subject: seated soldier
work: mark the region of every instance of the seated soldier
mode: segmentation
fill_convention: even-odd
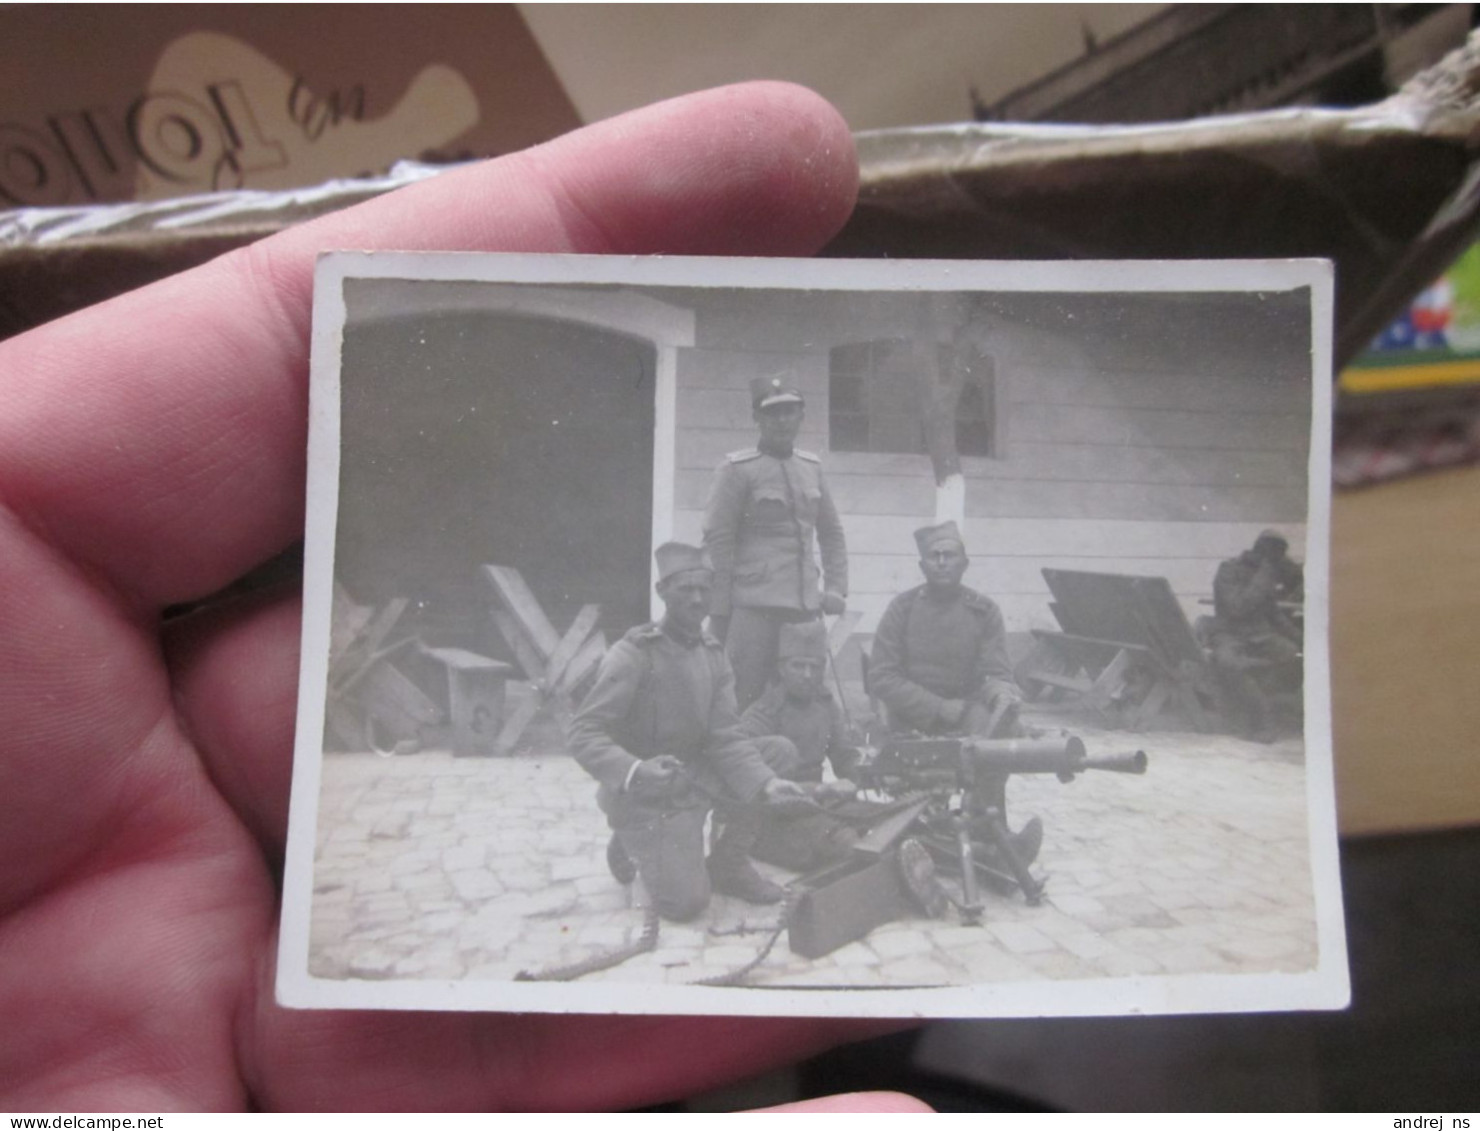
[[[1198,630],[1210,653],[1213,667],[1230,721],[1242,736],[1267,744],[1277,737],[1274,721],[1274,699],[1281,694],[1293,694],[1300,688],[1303,632],[1279,602],[1299,599],[1303,592],[1303,570],[1287,556],[1288,542],[1277,531],[1262,531],[1251,549],[1220,564],[1214,579],[1214,616],[1200,619]]]
[[[1015,734],[1022,699],[1007,651],[1004,621],[996,602],[961,584],[969,562],[959,530],[953,521],[922,528],[915,533],[925,584],[897,596],[886,609],[875,635],[869,674],[870,690],[884,703],[892,732],[915,731],[925,735],[964,734],[993,737]]]
[[[740,730],[735,704],[733,674],[720,643],[703,630],[714,574],[700,548],[668,542],[656,551],[665,615],[660,622],[634,628],[610,649],[570,726],[570,746],[577,761],[600,783],[596,797],[614,834],[607,851],[609,867],[621,883],[639,876],[662,918],[677,921],[693,919],[708,906],[712,890],[755,903],[776,903],[784,893],[757,872],[748,856],[757,831],[757,803],[805,799],[805,790],[777,776],[770,765],[794,762],[795,750],[783,739],[748,740]],[[703,829],[712,806],[727,799],[738,804],[739,815],[729,821],[705,862]]]
[[[783,625],[780,629],[778,678],[741,714],[741,730],[751,737],[780,736],[788,740],[796,752],[791,762],[772,764],[779,775],[795,782],[822,785],[824,761],[831,763],[836,780],[813,792],[815,797],[852,798],[857,789],[848,778],[859,754],[850,746],[841,707],[823,684],[828,656],[826,627],[819,621]],[[752,854],[757,858],[801,873],[847,858],[858,838],[853,828],[824,812],[809,815],[768,817],[761,825]]]
[[[1018,720],[1022,697],[1013,677],[1002,614],[994,601],[961,584],[969,562],[957,524],[950,521],[915,531],[925,584],[900,594],[890,602],[876,631],[869,670],[870,691],[884,703],[889,729],[895,733],[916,732],[926,735],[966,735],[987,738],[1012,737],[1023,733]],[[1036,857],[1042,838],[1042,824],[1035,816],[1013,838],[1015,854],[1025,866]],[[1005,775],[993,785],[990,805],[1005,815]]]

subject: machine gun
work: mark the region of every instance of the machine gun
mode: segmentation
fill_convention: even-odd
[[[1041,823],[1035,818],[1018,834],[1008,831],[1005,783],[1015,774],[1053,774],[1065,783],[1090,770],[1144,775],[1149,761],[1143,751],[1105,757],[1090,757],[1082,740],[1075,736],[989,739],[965,736],[938,738],[908,736],[891,738],[884,746],[864,750],[853,775],[861,786],[890,798],[919,797],[925,801],[906,829],[890,828],[891,846],[907,835],[918,838],[941,868],[960,871],[963,898],[960,907],[964,922],[979,922],[983,909],[978,886],[979,880],[1004,891],[1021,890],[1030,905],[1040,902],[1045,884],[1029,871],[1041,840]]]

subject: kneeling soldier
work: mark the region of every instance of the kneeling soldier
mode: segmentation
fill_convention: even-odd
[[[741,728],[750,737],[781,736],[796,750],[792,762],[773,765],[779,775],[799,783],[822,784],[824,762],[830,762],[837,780],[823,788],[826,794],[849,799],[857,792],[849,776],[858,758],[858,751],[850,746],[840,705],[826,689],[824,679],[828,654],[826,629],[820,620],[780,627],[778,677],[741,716]],[[753,853],[760,859],[802,873],[848,857],[858,838],[853,829],[830,815],[819,813],[794,817],[776,816],[764,821]]]
[[[760,803],[803,798],[801,787],[779,778],[770,766],[796,757],[785,741],[752,741],[741,733],[735,706],[733,674],[719,642],[703,631],[714,577],[707,559],[699,548],[671,542],[657,549],[658,592],[666,607],[662,621],[630,630],[605,656],[594,686],[571,721],[570,744],[577,761],[600,783],[597,798],[614,832],[607,856],[614,875],[625,884],[639,874],[661,917],[679,922],[695,918],[709,905],[711,889],[752,902],[777,903],[783,893],[755,870],[747,854],[754,841]],[[705,866],[703,829],[715,801],[734,803],[739,814],[728,819]]]

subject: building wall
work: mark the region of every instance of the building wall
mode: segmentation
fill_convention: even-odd
[[[1166,576],[1191,619],[1205,612],[1217,563],[1247,547],[1265,526],[1285,532],[1295,557],[1304,557],[1307,445],[1310,423],[1308,317],[1288,295],[1265,307],[1253,296],[1206,299],[1161,296],[1120,309],[1098,298],[1011,296],[972,316],[976,341],[995,360],[1005,439],[1002,458],[966,458],[966,537],[973,562],[966,581],[999,601],[1012,631],[1054,626],[1042,567]],[[807,397],[807,420],[798,445],[821,453],[827,479],[844,518],[850,548],[851,606],[866,613],[860,630],[870,633],[889,598],[920,581],[912,531],[935,517],[936,491],[928,456],[829,451],[826,428],[828,350],[841,342],[894,335],[939,334],[938,308],[897,296],[763,295],[735,304],[732,292],[724,303],[698,300],[695,347],[679,351],[675,536],[697,540],[712,473],[727,452],[755,443],[747,387],[750,377],[788,371]]]

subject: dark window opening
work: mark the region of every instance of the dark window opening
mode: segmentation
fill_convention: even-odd
[[[921,366],[937,364],[935,346],[920,346],[898,338],[840,345],[831,351],[829,378],[829,445],[831,450],[911,454],[925,454],[927,449],[916,378]],[[992,359],[975,351],[964,360],[967,377],[956,407],[955,436],[959,455],[992,458],[999,455],[996,384]]]

